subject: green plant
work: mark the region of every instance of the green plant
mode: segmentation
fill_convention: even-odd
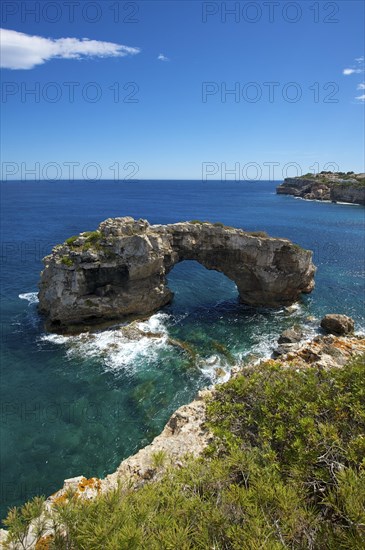
[[[83,236],[86,237],[86,242],[95,244],[96,243],[100,240],[101,236],[101,233],[97,230],[95,231],[85,232],[84,231]]]
[[[19,544],[21,548],[26,549],[30,547],[30,544],[26,542],[29,528],[32,522],[37,537],[41,537],[46,528],[46,519],[41,517],[43,511],[44,497],[35,497],[34,499],[24,504],[23,506],[10,509],[7,517],[4,521],[4,525],[9,529],[9,534],[7,540],[8,544],[12,543]]]
[[[154,468],[160,468],[164,465],[167,456],[165,451],[163,450],[159,450],[155,452],[154,452],[152,456],[152,463]]]
[[[66,239],[65,243],[69,246],[73,246],[75,242],[79,237],[80,236],[77,235],[73,236],[69,237],[71,238]]]
[[[72,267],[73,263],[72,259],[68,256],[63,256],[61,259],[61,263],[65,265],[70,267],[71,265]]]
[[[187,550],[211,548],[239,550],[324,549],[328,550],[349,549],[359,550],[365,547],[365,422],[364,396],[365,356],[361,356],[342,368],[326,370],[316,367],[302,369],[284,368],[274,361],[243,369],[239,375],[217,388],[207,403],[207,424],[214,438],[202,458],[187,458],[183,468],[168,467],[161,479],[135,487],[124,484],[114,491],[99,495],[92,501],[71,497],[58,502],[54,512],[56,532],[50,548],[74,550],[173,549]],[[18,526],[22,508],[18,513],[13,510],[6,521],[11,537],[21,536],[35,512],[26,515],[26,522]],[[156,467],[166,458],[158,450],[153,457]]]

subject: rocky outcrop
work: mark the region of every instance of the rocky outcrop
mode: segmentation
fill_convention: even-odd
[[[292,178],[286,178],[282,184],[277,187],[277,194],[286,194],[310,200],[323,200],[335,202],[341,202],[365,205],[365,174],[349,174],[325,172],[316,175],[312,174],[308,174],[304,176]]]
[[[327,314],[321,321],[321,327],[329,334],[342,335],[351,334],[354,330],[354,322],[352,318],[345,315],[337,314]]]
[[[196,260],[208,269],[220,271],[236,283],[240,300],[248,305],[274,307],[291,304],[299,299],[301,292],[309,292],[313,289],[315,268],[312,262],[312,253],[299,247],[286,239],[269,237],[263,233],[255,234],[217,224],[198,222],[185,222],[168,225],[151,225],[145,220],[136,220],[129,217],[109,219],[101,223],[97,231],[80,234],[55,247],[50,255],[44,259],[45,267],[41,275],[39,298],[39,309],[46,316],[49,330],[61,331],[82,323],[88,324],[148,315],[170,302],[173,296],[167,285],[166,276],[176,263],[186,260]]]

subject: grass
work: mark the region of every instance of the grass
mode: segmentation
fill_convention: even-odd
[[[365,547],[365,364],[363,355],[340,369],[325,370],[316,367],[285,369],[273,361],[243,371],[239,376],[218,387],[207,405],[208,425],[214,437],[204,457],[189,460],[183,469],[168,467],[161,480],[145,484],[136,489],[124,486],[87,502],[71,496],[58,504],[55,516],[55,534],[47,547],[67,550],[188,549],[272,550],[291,549],[333,550],[344,549],[360,550]],[[34,501],[11,511],[6,522],[13,540],[21,540],[22,536],[40,501]],[[164,463],[165,456],[156,455],[154,459],[158,467]]]

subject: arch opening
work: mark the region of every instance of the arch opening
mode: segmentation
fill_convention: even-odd
[[[173,298],[171,306],[176,311],[201,308],[212,308],[221,303],[238,301],[239,297],[237,286],[234,282],[221,272],[217,270],[208,269],[196,260],[181,260],[172,267],[167,276],[167,286],[173,294]]]

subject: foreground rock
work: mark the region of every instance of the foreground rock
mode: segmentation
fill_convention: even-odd
[[[176,263],[185,260],[196,260],[208,269],[220,271],[236,283],[241,301],[247,305],[275,307],[290,304],[298,300],[302,292],[309,292],[313,289],[315,268],[312,262],[312,253],[299,247],[286,239],[269,237],[263,233],[255,234],[217,224],[202,222],[187,222],[168,225],[151,225],[145,220],[135,220],[131,218],[114,218],[102,222],[97,231],[80,234],[55,247],[50,255],[44,259],[45,268],[41,275],[39,298],[39,309],[47,317],[49,330],[66,330],[75,325],[97,323],[109,320],[148,315],[170,302],[174,296],[167,286],[166,276]]]
[[[337,314],[327,314],[321,321],[321,327],[329,334],[342,335],[351,334],[354,330],[354,322],[352,318],[345,315]]]
[[[343,173],[321,172],[319,175],[307,174],[303,176],[292,178],[286,178],[282,184],[277,187],[277,194],[287,194],[311,200],[325,200],[335,202],[341,202],[365,205],[365,174]]]

